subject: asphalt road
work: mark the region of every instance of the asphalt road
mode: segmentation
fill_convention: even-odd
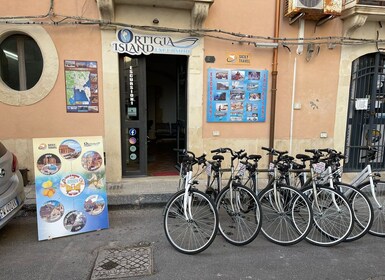
[[[269,242],[260,234],[254,242],[243,247],[236,247],[228,243],[219,235],[207,250],[197,255],[185,255],[174,250],[168,242],[163,231],[162,208],[109,210],[110,229],[108,229],[45,241],[37,241],[36,212],[30,212],[15,218],[0,231],[0,280],[15,279],[19,280],[50,279],[90,279],[96,265],[99,252],[108,248],[133,248],[139,244],[145,244],[153,249],[152,265],[154,269],[152,275],[109,279],[250,279],[355,279],[359,280],[370,279],[385,279],[385,239],[368,235],[357,241],[326,248],[314,246],[304,241],[294,246],[284,247]]]

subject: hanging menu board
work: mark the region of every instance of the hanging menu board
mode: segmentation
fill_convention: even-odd
[[[208,88],[207,111],[207,122],[265,122],[266,116],[266,101],[268,81],[268,70],[237,69],[208,69]]]
[[[39,138],[33,139],[35,170],[35,182],[38,231],[38,239],[43,240],[108,228],[107,194],[106,190],[104,158],[102,137],[75,137],[73,138]]]

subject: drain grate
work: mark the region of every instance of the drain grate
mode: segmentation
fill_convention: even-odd
[[[99,253],[92,273],[91,280],[114,279],[124,277],[140,276],[151,275],[153,272],[153,254],[151,246],[140,246],[142,247],[120,248],[110,248],[101,250]]]

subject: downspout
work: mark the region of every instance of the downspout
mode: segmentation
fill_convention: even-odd
[[[278,57],[278,47],[273,49],[273,53],[272,74],[271,99],[270,125],[269,147],[272,148],[274,147],[274,137],[275,125],[276,103],[277,80],[278,70],[277,72]],[[276,0],[275,18],[274,33],[274,42],[278,42],[277,38],[279,37],[280,22],[280,18],[281,0]],[[273,155],[269,155],[269,162],[272,162]]]

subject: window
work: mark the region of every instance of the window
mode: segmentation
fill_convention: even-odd
[[[26,35],[18,34],[16,35],[12,35],[3,40],[0,46],[1,63],[0,74],[3,81],[6,85],[15,90],[22,91],[32,88],[39,80],[41,76],[43,67],[43,60],[41,52],[36,42],[30,37]]]
[[[382,170],[385,166],[385,136],[384,138],[385,128],[385,55],[381,53],[371,53],[360,57],[352,62],[352,71],[350,89],[350,97],[349,101],[347,125],[345,145],[345,157],[344,171],[360,171],[366,166],[365,151],[360,148],[368,146],[376,147],[378,151],[375,160],[371,162],[372,170]]]
[[[59,62],[56,48],[49,33],[41,26],[36,25],[30,26],[22,25],[18,26],[0,25],[0,102],[14,106],[21,106],[30,105],[38,102],[45,98],[52,90],[56,83],[59,70]]]

